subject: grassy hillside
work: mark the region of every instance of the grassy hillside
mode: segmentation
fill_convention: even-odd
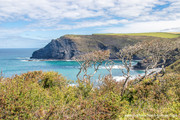
[[[180,37],[180,33],[178,32],[174,32],[170,33],[169,31],[169,33],[163,32],[151,32],[149,33],[113,33],[99,34],[94,34],[97,35],[117,35],[121,36],[125,35],[130,36],[150,36],[154,37],[167,38],[175,38]]]
[[[167,68],[167,72],[175,72],[180,73],[180,59],[178,60],[169,66]]]
[[[84,35],[66,35],[58,39],[60,40],[65,39],[69,39],[73,41],[76,45],[78,50],[83,53],[91,52],[97,50],[103,50],[110,49],[111,53],[111,59],[116,59],[116,53],[120,51],[119,50],[128,45],[133,45],[137,43],[138,42],[154,40],[180,40],[179,34],[165,33],[139,33],[135,34],[102,34]],[[159,37],[160,36],[162,37]],[[175,38],[176,37],[178,38]]]
[[[48,45],[41,49],[33,53],[32,58],[41,59],[71,59],[76,55],[90,52],[98,50],[105,50],[109,49],[111,53],[110,58],[111,59],[117,59],[117,57],[116,53],[121,49],[129,45],[133,45],[139,42],[145,41],[156,40],[160,41],[165,40],[171,40],[169,41],[176,40],[180,40],[179,34],[175,33],[139,33],[135,34],[103,34],[83,35],[65,35],[50,42]],[[60,51],[58,50],[61,49]]]
[[[107,47],[111,49],[111,50],[115,52],[115,51],[119,51],[120,48],[121,50],[124,46],[131,45],[132,45],[138,42],[146,40],[163,40],[168,38],[153,37],[151,36],[142,36],[138,35],[136,36],[118,35],[115,34],[111,35],[108,34],[104,35],[97,35],[93,34],[95,35],[68,35],[62,36],[66,39],[70,39],[76,43],[79,50],[85,52],[93,51],[94,50],[98,50],[102,48],[103,50],[103,47]]]

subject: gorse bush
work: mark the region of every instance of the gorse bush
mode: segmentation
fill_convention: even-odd
[[[8,78],[1,81],[0,86],[0,107],[2,108],[0,111],[1,118],[6,119],[16,119],[14,118],[23,119],[27,119],[32,118],[36,116],[35,111],[37,111],[40,109],[44,109],[44,112],[49,110],[53,105],[58,104],[59,100],[61,97],[61,93],[59,92],[61,88],[67,86],[68,82],[66,79],[56,73],[50,72],[44,73],[40,71],[36,71],[34,72],[29,72],[20,76],[16,76],[12,78]],[[53,91],[52,88],[47,90],[46,87],[40,85],[42,84],[38,82],[41,80],[46,80],[48,86],[50,87],[48,88],[53,87]],[[49,86],[49,83],[53,83],[51,84]],[[54,93],[51,95],[52,91]],[[55,92],[56,89],[56,94]],[[57,103],[55,102],[58,101]]]
[[[162,77],[158,77],[156,81],[152,82],[152,78],[148,78],[142,82],[136,85],[132,85],[133,81],[130,81],[127,86],[126,91],[122,97],[121,94],[123,82],[118,82],[113,80],[111,76],[107,76],[102,79],[102,83],[98,87],[94,87],[90,84],[84,84],[82,83],[77,86],[73,86],[69,84],[70,82],[61,75],[57,73],[53,72],[48,72],[37,71],[25,73],[19,76],[17,75],[11,78],[7,78],[1,79],[0,84],[0,119],[176,119],[178,120],[180,108],[180,86],[179,82],[180,78],[180,75],[176,73],[169,73]]]
[[[67,86],[68,82],[65,78],[60,75],[57,74],[59,73],[52,72],[48,72],[44,74],[43,74],[41,78],[42,79],[38,81],[40,85],[44,88],[51,88],[55,86],[59,87],[60,89],[65,86]]]

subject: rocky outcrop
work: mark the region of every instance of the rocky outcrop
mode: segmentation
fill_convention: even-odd
[[[146,67],[150,65],[148,62],[139,61],[136,65],[133,66],[133,69],[138,70],[142,70],[146,69]]]
[[[43,48],[38,50],[33,53],[31,58],[40,59],[70,59],[74,56],[79,54],[80,52],[78,50],[76,45],[72,40],[61,37],[61,38],[54,40],[53,40],[47,45]]]
[[[166,67],[172,64],[178,60],[180,59],[180,49],[176,48],[176,49],[168,53],[169,55],[170,53],[170,58],[165,61],[167,62],[163,65]],[[150,62],[139,61],[136,65],[133,66],[133,69],[138,70],[143,70],[147,68],[148,65],[149,67],[150,63]],[[158,64],[162,63],[164,61],[161,60]],[[158,66],[156,67],[160,67],[162,66]],[[141,59],[143,59],[142,57]]]
[[[166,63],[165,66],[168,66],[172,64],[176,61],[180,59],[180,49],[176,48],[175,50],[170,52],[169,54],[171,54],[171,57],[169,59],[168,58]]]

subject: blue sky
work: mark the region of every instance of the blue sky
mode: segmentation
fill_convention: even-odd
[[[68,34],[82,34],[105,33],[127,33],[150,32],[180,32],[180,0],[0,0],[0,48],[38,48],[42,47],[48,43],[51,39],[55,39],[63,35]]]

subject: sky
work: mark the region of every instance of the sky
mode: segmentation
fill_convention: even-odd
[[[45,46],[49,42],[53,39],[59,38],[61,36],[67,34],[78,34],[85,35],[83,34],[104,33],[128,33],[151,32],[180,32],[180,0],[0,0],[0,48],[40,48]]]

